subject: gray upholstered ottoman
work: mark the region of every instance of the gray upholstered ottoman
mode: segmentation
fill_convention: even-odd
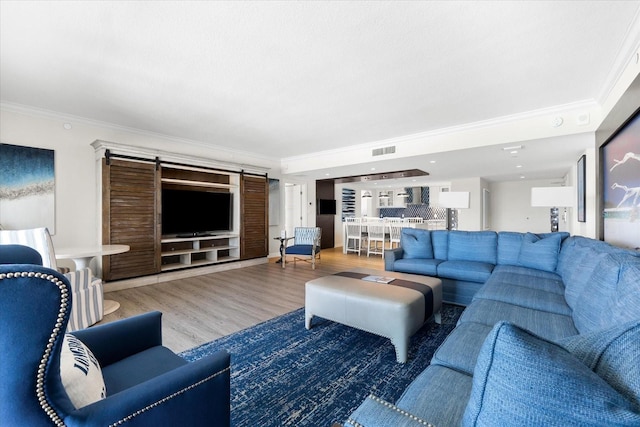
[[[419,275],[367,269],[356,269],[350,271],[315,279],[306,283],[305,292],[305,327],[310,330],[313,317],[317,316],[385,337],[389,338],[395,347],[397,361],[403,363],[407,361],[409,338],[416,332],[432,317],[439,324],[442,299],[442,287],[440,279]],[[372,282],[362,279],[371,275],[390,277],[396,279],[387,284]]]

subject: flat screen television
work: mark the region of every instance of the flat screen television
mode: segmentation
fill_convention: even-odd
[[[198,236],[204,236],[215,233],[231,231],[233,226],[233,193],[169,189],[162,189],[162,235],[177,235],[177,237]]]
[[[336,213],[336,200],[326,199],[318,199],[317,207],[317,211],[319,215],[330,214],[335,215]]]

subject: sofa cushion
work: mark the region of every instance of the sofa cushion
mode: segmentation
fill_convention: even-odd
[[[531,233],[526,233],[523,239],[518,258],[519,265],[526,267],[537,269],[550,272],[555,272],[560,249],[561,239],[561,235],[553,235],[541,238]]]
[[[398,408],[405,410],[436,426],[460,425],[470,395],[472,384],[472,377],[452,369],[436,365],[431,365],[418,375],[414,381],[408,386],[396,404]],[[435,399],[435,394],[441,397]]]
[[[447,337],[435,353],[431,362],[432,365],[438,365],[447,367],[469,375],[473,375],[473,371],[476,364],[477,358],[483,343],[488,335],[492,330],[492,326],[471,322],[466,322],[458,325]]]
[[[474,300],[483,299],[500,301],[519,306],[547,312],[571,316],[572,311],[566,303],[563,295],[529,287],[513,286],[500,281],[494,281],[493,276],[489,280],[474,296]]]
[[[497,263],[500,265],[512,265],[516,266],[519,265],[518,259],[524,233],[514,232],[507,232],[503,231],[498,233]]]
[[[448,260],[467,261],[483,262],[496,265],[497,261],[497,234],[492,231],[478,231],[474,232],[464,231],[450,231],[449,235]]]
[[[484,262],[468,261],[454,261],[448,260],[437,265],[437,273],[439,277],[475,282],[480,283],[485,283],[490,276],[494,266],[494,264]]]
[[[638,351],[640,343],[640,319],[631,322],[598,331],[578,335],[561,340],[557,343],[565,348],[602,378],[620,393],[635,403],[636,407],[640,409],[640,351]]]
[[[494,426],[499,419],[500,425],[509,426],[538,425],[552,426],[556,425],[569,426],[639,425],[640,415],[634,408],[633,403],[618,392],[565,349],[506,322],[499,322],[487,338],[480,352],[474,374],[471,396],[463,418],[462,426]]]
[[[435,230],[431,231],[432,243],[434,254],[434,258],[443,260],[447,260],[448,255],[449,235],[450,232],[447,230]]]
[[[583,291],[577,301],[573,316],[577,329],[582,333],[593,331],[624,323],[631,320],[640,318],[640,259],[626,254],[607,254],[598,264],[595,270],[585,285]]]
[[[548,292],[559,294],[564,296],[565,290],[561,277],[555,273],[547,272],[539,270],[522,267],[506,265],[497,265],[494,269],[491,277],[488,282],[502,282],[511,286],[519,286],[542,290]]]
[[[107,391],[111,395],[129,388],[149,380],[186,364],[187,361],[174,353],[168,348],[161,346],[155,346],[114,363],[103,367],[103,373]]]
[[[432,276],[437,276],[437,266],[444,261],[440,260],[434,259],[425,259],[411,258],[409,259],[403,258],[395,261],[394,264],[393,271]]]
[[[460,318],[458,323],[471,322],[475,322],[492,326],[503,320],[508,321],[520,327],[531,331],[545,338],[553,341],[579,333],[575,327],[571,316],[569,316],[523,307],[499,301],[478,299],[465,309]]]
[[[431,232],[427,230],[410,228],[402,228],[400,244],[404,251],[403,258],[410,259],[433,259],[434,257],[431,239]]]
[[[565,298],[569,306],[575,309],[577,301],[584,289],[584,287],[602,259],[608,255],[618,255],[633,256],[637,257],[640,253],[634,253],[631,251],[616,247],[604,242],[579,236],[572,236],[563,243],[559,258],[557,271],[561,276],[565,285]]]

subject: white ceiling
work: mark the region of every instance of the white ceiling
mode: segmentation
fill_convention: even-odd
[[[581,102],[603,102],[625,42],[637,29],[640,1],[513,1],[491,2],[452,1],[178,2],[167,1],[39,2],[1,0],[0,5],[0,100],[4,105],[25,106],[230,149],[277,160],[468,124]],[[430,164],[427,156],[362,166],[357,172],[374,167],[388,171],[418,167],[434,172],[442,164],[439,179],[451,179],[471,173],[495,180],[518,179],[520,172],[511,170],[512,159],[493,146],[439,154],[438,163]],[[530,164],[528,177],[556,177],[585,149],[584,141],[569,138],[532,144],[520,153]],[[344,166],[310,173],[312,177],[351,175],[355,170]],[[478,162],[486,155],[498,156],[491,162]],[[455,160],[458,168],[445,167]]]

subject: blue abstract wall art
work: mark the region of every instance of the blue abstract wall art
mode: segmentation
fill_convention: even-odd
[[[0,223],[4,229],[21,229],[43,227],[47,227],[51,233],[55,234],[55,189],[54,150],[28,147],[1,143],[0,148]]]

